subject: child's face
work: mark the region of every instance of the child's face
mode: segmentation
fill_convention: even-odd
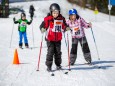
[[[69,16],[70,18],[70,20],[75,21],[76,19],[76,14],[71,15]]]
[[[25,20],[27,18],[24,16],[23,15],[22,20]]]
[[[52,11],[52,16],[55,18],[57,18],[59,14],[59,11]]]

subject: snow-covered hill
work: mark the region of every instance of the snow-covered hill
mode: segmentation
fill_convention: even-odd
[[[111,18],[111,22],[107,21],[109,20],[109,16],[105,14],[99,13],[97,16],[97,20],[95,23],[95,16],[93,12],[87,9],[84,10],[78,6],[69,4],[66,0],[48,0],[44,1],[29,2],[13,3],[9,5],[11,6],[23,6],[24,10],[25,10],[27,15],[27,19],[30,19],[29,14],[29,7],[32,3],[34,5],[36,10],[35,15],[33,22],[33,26],[32,25],[28,26],[27,34],[28,34],[29,43],[30,47],[33,47],[33,49],[23,49],[23,50],[18,48],[18,38],[19,40],[18,33],[18,25],[14,25],[13,22],[13,17],[16,17],[16,19],[20,18],[20,13],[15,15],[10,15],[10,17],[6,19],[0,19],[0,71],[0,86],[115,86],[115,74],[114,76],[115,70],[115,28],[115,18],[113,15]],[[43,19],[47,14],[49,12],[49,8],[50,4],[55,2],[59,4],[61,7],[61,12],[66,19],[68,18],[68,10],[72,8],[76,8],[81,16],[88,22],[92,22],[93,26],[92,28],[94,32],[94,33],[100,58],[98,61],[98,57],[93,39],[92,34],[90,29],[86,29],[85,31],[86,35],[88,41],[92,56],[93,63],[101,67],[102,68],[98,69],[97,66],[92,66],[84,65],[85,61],[82,53],[80,45],[78,47],[78,57],[76,61],[76,65],[72,66],[71,67],[71,71],[68,72],[68,75],[63,74],[65,73],[63,72],[68,70],[61,71],[57,71],[55,72],[55,76],[50,76],[50,74],[46,71],[46,67],[45,63],[47,50],[45,40],[43,40],[43,45],[41,58],[40,65],[40,71],[36,71],[38,62],[38,60],[40,45],[42,35],[39,29],[39,26]],[[64,37],[63,36],[62,45],[62,65],[64,69],[68,69],[67,65],[68,63],[67,49],[65,43]],[[21,64],[17,65],[13,65],[12,63],[14,55],[14,50],[17,49],[18,51],[19,59]],[[70,45],[71,43],[71,35],[69,31],[68,30]],[[11,43],[11,47],[10,49],[10,45],[12,30],[13,30],[12,42]],[[33,38],[32,29],[33,27],[34,34],[34,45],[33,42]],[[55,69],[55,64],[53,64],[53,69]]]

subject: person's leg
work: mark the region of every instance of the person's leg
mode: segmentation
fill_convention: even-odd
[[[31,15],[31,20],[33,18],[34,14],[32,12]]]
[[[77,57],[77,51],[78,43],[78,39],[76,38],[72,38],[72,46],[70,54],[70,65],[74,65],[75,62]]]
[[[55,53],[54,57],[55,59],[55,63],[57,67],[58,70],[59,68],[60,70],[62,61],[61,57],[61,53],[62,55],[61,50],[61,41],[57,42],[55,42],[54,53]]]
[[[86,61],[90,64],[91,62],[91,55],[90,51],[86,37],[84,37],[80,39],[80,43],[82,47],[83,54]]]
[[[25,46],[26,47],[28,48],[29,47],[28,43],[27,34],[26,32],[23,33]]]
[[[53,61],[54,49],[54,43],[52,42],[47,41],[47,48],[48,46],[47,51],[46,62],[47,70],[50,71],[51,71],[51,69]]]
[[[23,35],[22,37],[22,32],[19,31],[19,47],[22,48],[22,44],[23,46],[22,41]]]

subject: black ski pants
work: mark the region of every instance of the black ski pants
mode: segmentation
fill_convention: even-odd
[[[72,66],[75,62],[77,57],[78,43],[79,41],[82,48],[82,50],[85,60],[89,63],[91,63],[91,55],[87,41],[86,37],[84,37],[82,38],[77,39],[79,38],[72,38],[72,46],[70,54],[70,63]]]
[[[48,41],[47,42],[47,50],[46,63],[47,67],[51,68],[52,67],[53,59],[54,56],[54,59],[56,66],[60,66],[61,62],[62,62],[61,55],[61,41],[56,42]]]

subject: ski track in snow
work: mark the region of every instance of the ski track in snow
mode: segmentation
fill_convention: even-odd
[[[115,70],[115,28],[115,18],[113,15],[111,18],[111,22],[108,21],[109,19],[108,15],[101,13],[100,12],[97,16],[97,21],[95,21],[95,16],[92,11],[87,9],[83,10],[83,9],[73,4],[73,5],[69,4],[66,0],[49,0],[45,1],[39,1],[15,3],[10,4],[10,6],[22,6],[24,9],[27,15],[27,19],[30,20],[29,13],[29,7],[32,3],[34,5],[36,10],[35,12],[35,16],[33,20],[33,26],[29,24],[27,31],[28,36],[29,44],[32,49],[22,49],[18,48],[18,38],[19,40],[17,28],[18,30],[18,25],[15,24],[13,29],[13,16],[17,18],[16,19],[20,18],[20,13],[18,14],[12,15],[11,14],[9,18],[0,18],[0,41],[1,39],[0,46],[0,86],[115,86],[115,74],[114,76]],[[85,61],[82,53],[80,44],[78,44],[78,57],[74,66],[71,66],[71,71],[68,71],[68,67],[66,66],[68,63],[68,59],[67,48],[65,44],[65,40],[63,36],[62,45],[62,65],[64,70],[62,71],[56,71],[54,72],[55,76],[51,76],[46,70],[45,60],[46,60],[47,47],[46,45],[45,38],[43,41],[43,45],[40,63],[40,70],[36,71],[37,69],[39,52],[41,39],[41,33],[39,29],[39,26],[43,19],[47,14],[49,9],[50,4],[55,2],[61,5],[61,12],[65,17],[67,20],[68,16],[68,10],[72,8],[76,8],[81,16],[82,17],[88,22],[92,22],[93,27],[92,27],[96,41],[97,46],[99,54],[100,60],[98,60],[97,54],[94,42],[91,31],[90,29],[85,29],[85,31],[87,39],[90,49],[92,57],[93,63],[98,66],[101,67],[100,69],[94,66],[90,66],[85,64],[84,65]],[[12,63],[13,59],[14,51],[17,47],[20,64],[18,65],[13,65]],[[68,33],[69,37],[70,47],[71,50],[71,35],[69,31],[65,34],[66,38]],[[13,37],[12,35],[11,49],[10,46],[12,28],[13,30]],[[34,43],[33,45],[33,40],[32,29],[33,27],[34,37]],[[55,70],[55,64],[53,63],[52,69]],[[64,74],[67,70],[69,74]]]

